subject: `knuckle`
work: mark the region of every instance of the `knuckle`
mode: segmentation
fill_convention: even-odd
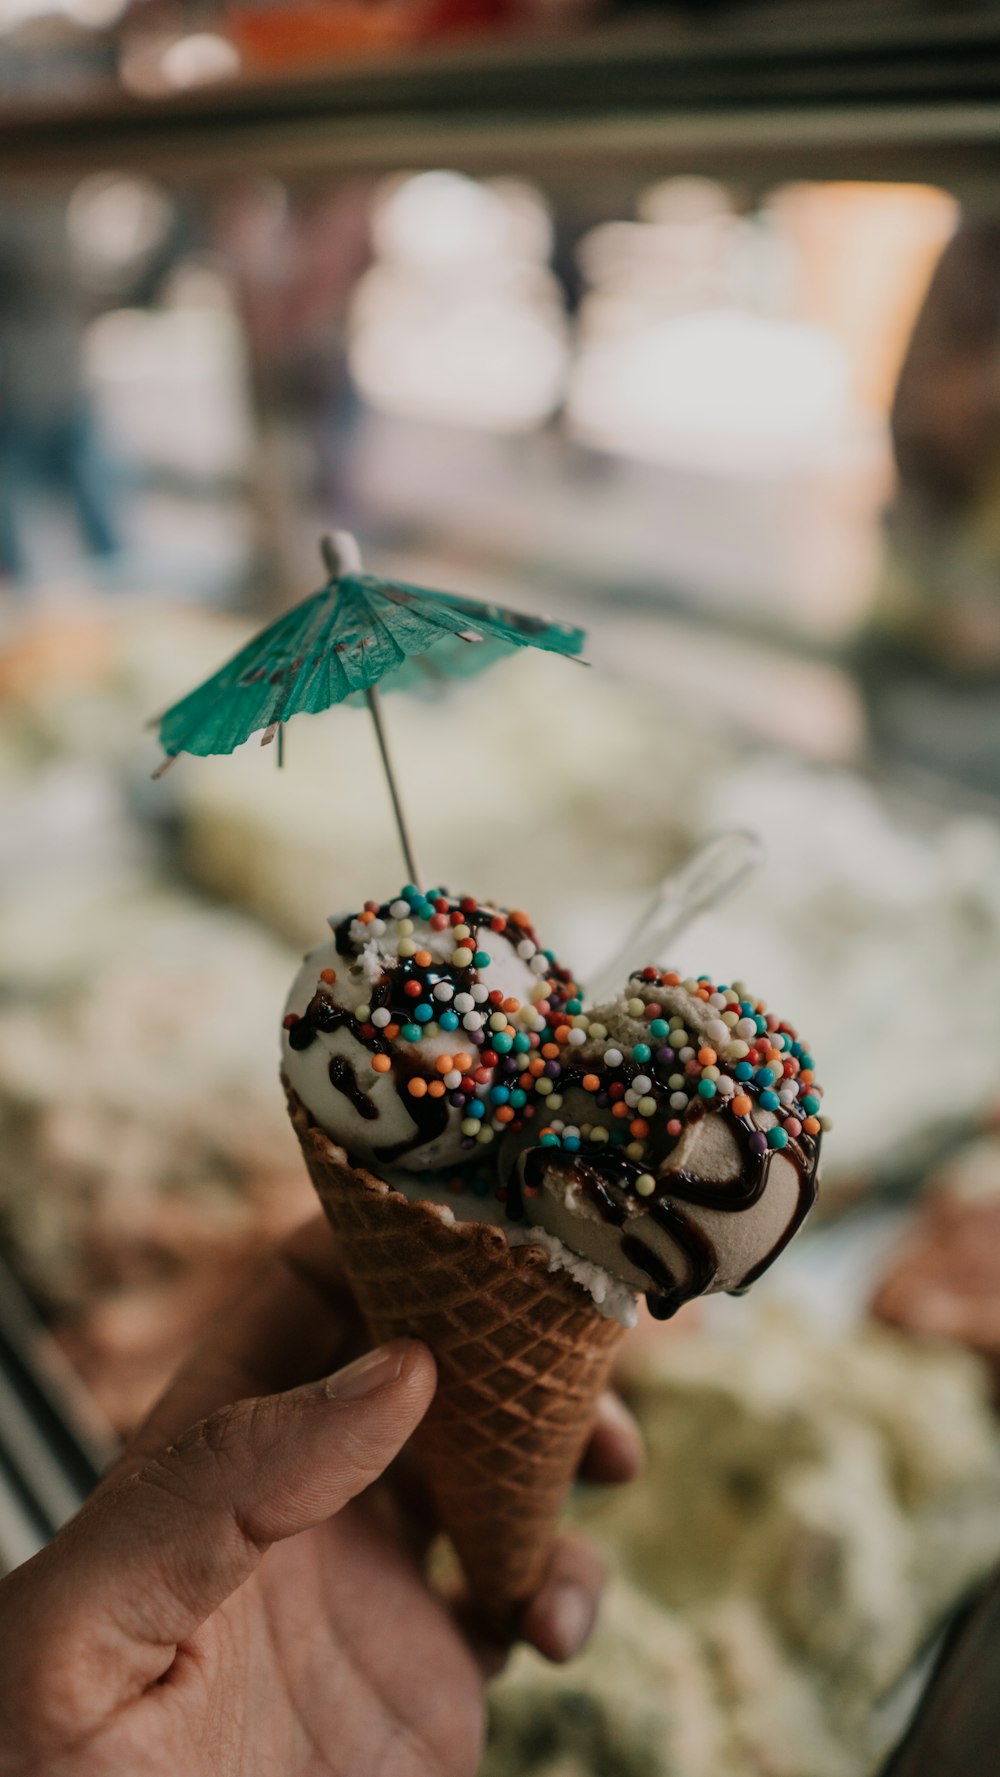
[[[245,1438],[250,1418],[250,1410],[255,1404],[251,1402],[237,1402],[220,1407],[211,1414],[191,1427],[176,1440],[173,1448],[180,1462],[227,1457]]]
[[[225,1463],[221,1433],[206,1420],[190,1427],[173,1442],[148,1460],[120,1485],[121,1494],[131,1493],[140,1510],[162,1512],[164,1504],[190,1505],[203,1495],[206,1482],[213,1479],[211,1471]]]
[[[257,1468],[279,1431],[273,1400],[266,1398],[240,1401],[224,1406],[187,1429],[170,1445],[144,1465],[126,1485],[152,1489],[185,1506],[204,1504],[207,1491],[226,1498],[239,1492],[241,1479]]]
[[[223,1406],[187,1429],[148,1466],[157,1470],[164,1484],[175,1483],[179,1491],[183,1491],[188,1478],[206,1468],[229,1471],[234,1464],[243,1465],[259,1439],[269,1415],[266,1401],[244,1400]]]

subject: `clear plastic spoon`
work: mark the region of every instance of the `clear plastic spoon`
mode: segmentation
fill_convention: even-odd
[[[680,868],[664,878],[652,901],[615,955],[603,966],[589,986],[589,998],[596,1003],[620,991],[630,969],[666,957],[667,949],[700,915],[721,905],[759,871],[765,856],[762,840],[751,831],[737,830],[703,841]]]

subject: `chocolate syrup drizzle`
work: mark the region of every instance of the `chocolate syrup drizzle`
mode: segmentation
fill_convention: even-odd
[[[329,1061],[328,1076],[333,1087],[343,1093],[361,1117],[366,1120],[376,1120],[379,1114],[378,1109],[369,1095],[365,1093],[358,1082],[355,1070],[351,1062],[344,1057],[335,1056]]]
[[[350,1010],[339,1007],[320,987],[301,1018],[288,1031],[289,1046],[297,1050],[307,1049],[320,1033],[331,1034],[345,1028],[358,1044],[372,1053],[388,1056],[396,1091],[415,1126],[413,1136],[373,1150],[378,1160],[390,1164],[441,1135],[448,1124],[448,1098],[414,1097],[407,1090],[409,1080],[422,1072],[418,1059],[397,1049],[374,1027],[370,1035]],[[330,1061],[329,1076],[334,1087],[343,1092],[365,1120],[375,1120],[379,1113],[373,1101],[359,1086],[353,1067],[343,1058],[335,1057]],[[373,1010],[388,999],[391,985],[384,979],[373,992],[371,1002]]]
[[[542,1147],[528,1151],[524,1163],[525,1184],[540,1189],[546,1171],[557,1171],[572,1179],[608,1223],[620,1229],[637,1214],[637,1205],[671,1237],[686,1261],[686,1276],[677,1280],[657,1253],[638,1234],[627,1231],[622,1236],[622,1255],[653,1280],[646,1297],[650,1311],[658,1319],[670,1318],[686,1302],[710,1289],[718,1274],[720,1259],[712,1237],[677,1206],[683,1204],[739,1214],[758,1203],[766,1190],[773,1154],[778,1151],[795,1166],[798,1176],[798,1197],[795,1212],[770,1250],[754,1265],[731,1294],[742,1294],[765,1271],[793,1237],[815,1201],[819,1143],[807,1135],[789,1141],[783,1150],[757,1149],[752,1139],[760,1133],[751,1116],[737,1117],[726,1101],[690,1107],[684,1127],[706,1115],[724,1115],[741,1148],[742,1164],[739,1178],[719,1184],[679,1168],[659,1174],[654,1195],[641,1199],[634,1190],[636,1179],[656,1162],[636,1163],[615,1152],[580,1155]],[[523,1217],[523,1195],[518,1191],[515,1211]]]

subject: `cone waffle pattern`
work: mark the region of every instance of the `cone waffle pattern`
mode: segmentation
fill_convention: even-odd
[[[349,1165],[345,1155],[313,1121],[294,1093],[289,1091],[290,1110],[311,1177],[336,1236],[345,1271],[376,1343],[405,1334],[421,1338],[436,1356],[439,1378],[437,1393],[416,1440],[426,1480],[473,1592],[499,1624],[537,1588],[552,1550],[561,1510],[582,1453],[622,1328],[596,1310],[589,1298],[564,1272],[549,1272],[547,1254],[531,1244],[511,1248],[499,1226],[444,1220],[436,1206],[412,1202],[372,1175]]]

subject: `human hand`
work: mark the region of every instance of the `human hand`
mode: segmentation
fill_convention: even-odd
[[[434,1528],[411,1475],[395,1459],[432,1400],[434,1361],[422,1343],[400,1340],[367,1354],[354,1303],[339,1276],[325,1222],[319,1217],[294,1236],[215,1326],[90,1501],[48,1548],[0,1583],[0,1772],[3,1777],[338,1777],[474,1777],[482,1744],[484,1687],[506,1652],[483,1639],[465,1605],[453,1606],[429,1588],[422,1565]],[[601,1585],[601,1564],[585,1543],[566,1537],[559,1543],[543,1586],[525,1611],[520,1633],[550,1658],[567,1659],[583,1645],[593,1624]],[[606,1398],[583,1467],[591,1480],[627,1480],[639,1467],[639,1436],[623,1408]]]

